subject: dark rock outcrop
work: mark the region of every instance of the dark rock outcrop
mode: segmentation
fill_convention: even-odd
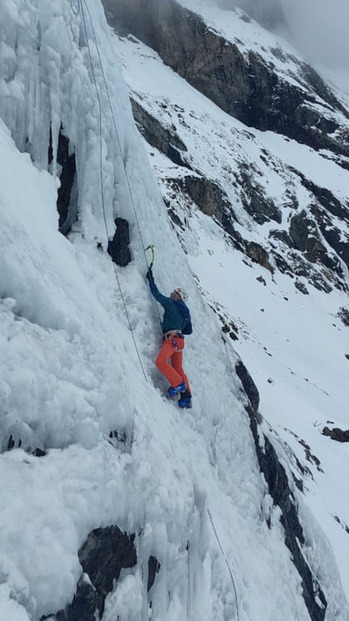
[[[349,136],[345,125],[338,130],[338,112],[348,119],[349,114],[313,69],[280,49],[271,49],[271,55],[291,66],[295,76],[290,82],[277,72],[273,63],[254,52],[242,53],[237,45],[226,40],[208,27],[198,15],[185,9],[174,0],[120,0],[117,4],[112,0],[104,0],[108,21],[123,35],[131,33],[158,52],[165,63],[224,110],[247,125],[260,129],[279,132],[316,149],[332,150],[338,154],[337,163],[344,166],[346,160],[340,158],[340,154],[349,155]],[[139,94],[132,103],[134,116],[141,132],[149,144],[157,148],[186,173],[167,180],[176,200],[178,195],[193,202],[206,214],[215,218],[229,236],[235,247],[273,273],[274,267],[291,276],[303,277],[319,290],[329,292],[335,287],[346,292],[348,288],[346,269],[349,265],[349,238],[341,226],[339,221],[349,222],[349,205],[335,197],[327,188],[318,186],[293,167],[284,170],[291,182],[285,192],[285,210],[294,212],[286,224],[282,208],[267,192],[261,171],[254,162],[237,159],[238,170],[232,183],[238,190],[242,207],[256,223],[261,225],[272,221],[283,226],[279,231],[275,229],[270,232],[269,241],[256,254],[256,245],[243,239],[235,208],[222,188],[214,181],[205,179],[201,171],[192,165],[190,153],[177,134],[175,125],[168,125],[144,109]],[[309,194],[309,203],[300,210],[291,176],[298,178]],[[185,223],[167,195],[165,201],[174,224],[182,228]],[[266,166],[276,169],[277,163],[270,163],[270,154],[263,150],[261,158]],[[168,103],[164,102],[160,105],[166,108]]]
[[[222,109],[248,126],[278,132],[316,149],[327,149],[349,156],[348,137],[339,140],[334,133],[338,126],[331,116],[330,111],[339,111],[348,117],[347,112],[312,68],[292,57],[293,63],[297,64],[300,76],[299,86],[280,77],[271,63],[267,63],[260,55],[253,51],[243,54],[235,43],[229,42],[206,25],[198,15],[185,9],[172,0],[120,0],[116,3],[112,0],[103,0],[110,25],[118,29],[121,34],[131,33],[158,52],[162,60],[198,90],[217,104]],[[324,102],[322,106],[312,106],[320,101]],[[308,93],[303,88],[306,81]]]
[[[180,139],[176,133],[175,128],[166,128],[154,117],[141,106],[141,104],[133,99],[131,100],[133,115],[140,132],[148,143],[165,155],[175,164],[191,170],[191,166],[186,160],[184,155],[187,150],[186,146]]]
[[[78,220],[78,202],[76,180],[76,166],[75,151],[70,142],[68,137],[64,133],[63,127],[61,126],[58,139],[57,156],[57,162],[61,169],[59,176],[60,182],[60,186],[58,190],[57,203],[57,209],[59,216],[59,231],[64,235],[68,235],[73,225]],[[49,155],[49,164],[52,160],[52,138],[50,133]]]
[[[96,529],[90,533],[85,543],[79,551],[79,560],[83,569],[83,573],[79,581],[73,601],[66,609],[58,612],[57,621],[93,621],[103,616],[105,598],[113,589],[114,581],[118,581],[122,569],[134,567],[137,563],[137,556],[134,544],[135,536],[124,533],[116,526]]]
[[[111,591],[113,587],[113,581],[118,580],[122,568],[129,568],[135,566],[137,562],[136,550],[134,544],[135,536],[124,533],[116,526],[111,526],[104,528],[100,528],[91,532],[86,541],[79,551],[79,560],[84,571],[89,577],[96,590],[107,593]]]
[[[160,564],[158,560],[153,556],[149,556],[148,567],[148,578],[147,591],[149,592],[152,587],[154,584],[156,577],[157,574],[160,570]]]
[[[240,250],[244,250],[244,241],[241,235],[236,229],[234,225],[238,220],[227,196],[218,184],[198,174],[194,175],[187,174],[182,177],[168,180],[168,184],[173,191],[173,197],[180,195],[188,199],[190,203],[194,203],[203,213],[214,218],[220,224],[224,230],[230,237],[235,247]],[[176,215],[172,210],[169,204],[170,214],[176,224],[180,224],[176,219]]]
[[[298,518],[296,501],[290,487],[286,472],[279,460],[275,449],[267,436],[263,433],[263,447],[260,442],[256,416],[250,416],[251,429],[255,442],[258,459],[261,471],[265,478],[273,503],[281,509],[281,520],[285,533],[285,542],[291,553],[293,562],[302,580],[303,597],[312,621],[324,621],[326,613],[327,603],[325,595],[306,561],[302,548],[305,543],[303,530]]]
[[[224,335],[228,336],[234,341],[238,340],[238,335],[239,331],[237,326],[228,314],[218,302],[210,303],[209,304],[211,308],[217,315],[221,324],[221,329]],[[225,343],[224,336],[222,338]]]
[[[349,224],[349,207],[348,203],[344,204],[337,199],[329,189],[317,185],[308,179],[301,173],[297,171],[298,175],[301,179],[303,186],[313,194],[318,204],[322,206],[326,212],[328,212]]]
[[[258,390],[250,374],[241,359],[239,359],[235,366],[235,370],[241,382],[245,392],[249,400],[254,414],[257,415],[258,411],[260,398]]]
[[[259,402],[259,395],[258,390],[244,363],[240,359],[236,365],[236,372],[241,382],[243,388],[249,400],[249,404],[246,408],[250,418],[250,425],[255,444],[260,469],[265,478],[273,503],[281,509],[281,522],[284,528],[285,536],[285,543],[291,553],[293,562],[302,580],[303,596],[311,621],[324,621],[326,613],[327,603],[326,598],[306,561],[302,548],[305,543],[303,530],[298,517],[296,500],[291,489],[285,469],[279,460],[277,453],[268,437],[264,434],[261,442],[261,432],[258,428],[260,416],[258,412]]]
[[[231,212],[232,218],[236,220],[236,218],[226,195],[217,184],[200,176],[194,176],[186,175],[182,181],[182,189],[193,201],[199,208],[205,214],[216,218],[218,222],[222,223],[223,214],[227,211]]]
[[[111,257],[113,262],[122,267],[124,267],[130,263],[131,259],[131,252],[129,246],[130,242],[129,225],[127,220],[119,217],[114,220],[116,226],[116,230],[113,238],[108,244],[108,252]]]
[[[338,312],[337,315],[341,320],[345,326],[349,326],[349,309],[344,307],[341,307]]]
[[[335,270],[338,266],[338,261],[332,259],[322,241],[316,224],[314,220],[308,216],[306,212],[303,209],[302,211],[294,215],[291,220],[289,232],[290,237],[292,240],[295,248],[303,252],[306,259],[313,263],[319,262],[331,270]]]
[[[346,265],[349,269],[349,238],[344,231],[340,231],[339,229],[332,226],[326,226],[326,223],[323,221],[319,223],[319,227],[323,236],[328,244],[332,247],[338,256]],[[339,270],[339,266],[336,266],[338,272]],[[342,270],[341,273],[342,276]]]
[[[322,431],[322,434],[331,438],[331,439],[341,443],[344,443],[349,442],[349,430],[342,430],[339,428],[334,428],[330,430],[328,427],[324,427]]]
[[[269,255],[267,251],[259,244],[255,242],[246,242],[245,247],[245,251],[248,257],[254,262],[259,264],[266,269],[272,273],[275,272],[269,261]]]
[[[307,288],[304,283],[303,283],[297,279],[294,284],[297,289],[303,294],[305,295],[309,295],[309,292]]]
[[[313,231],[313,223],[307,215],[304,210],[292,217],[290,225],[289,234],[295,248],[303,252],[307,250],[308,240],[309,236]]]
[[[104,607],[105,595],[95,590],[94,586],[86,579],[82,576],[77,585],[77,589],[72,603],[64,610],[58,612],[56,616],[56,621],[78,621],[82,620],[87,621],[95,621],[98,617],[100,610],[103,614]]]
[[[20,448],[27,453],[32,455],[36,457],[42,457],[46,456],[47,452],[42,446],[42,448],[33,446],[33,442],[34,436],[30,433],[28,428],[22,426],[22,430],[20,424],[16,429],[16,424],[13,430],[9,434],[8,440],[5,436],[3,440],[1,449],[3,452],[10,451],[13,449]]]
[[[271,230],[269,233],[269,238],[274,239],[280,241],[284,244],[290,248],[294,248],[295,246],[293,241],[287,231],[283,230]]]
[[[137,555],[134,543],[135,535],[129,535],[123,532],[116,526],[104,527],[91,531],[86,541],[79,551],[79,559],[83,572],[78,582],[74,599],[65,609],[58,612],[55,617],[56,621],[95,621],[102,618],[107,595],[112,592],[120,576],[122,569],[133,568],[137,563]],[[150,556],[148,563],[148,579],[147,590],[150,590],[160,569],[160,564],[155,557]],[[48,618],[53,619],[49,617],[42,617],[41,621]]]
[[[246,163],[240,165],[240,174],[238,178],[239,184],[241,188],[241,198],[243,206],[247,213],[259,224],[263,224],[266,222],[273,220],[280,224],[282,221],[282,216],[281,212],[270,198],[267,198],[264,191],[256,180],[256,175],[253,166]]]

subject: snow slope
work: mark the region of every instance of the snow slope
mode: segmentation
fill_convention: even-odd
[[[155,554],[164,569],[153,595],[153,616],[160,619],[199,618],[204,614],[215,620],[236,609],[231,582],[208,522],[207,510],[210,506],[227,554],[234,562],[240,605],[246,607],[246,619],[256,619],[262,608],[269,619],[280,618],[280,611],[287,605],[287,615],[307,619],[299,579],[285,548],[276,510],[274,517],[256,461],[247,419],[237,398],[238,388],[233,376],[220,386],[219,402],[206,377],[212,377],[206,349],[208,340],[216,362],[217,377],[225,375],[229,361],[220,341],[218,327],[191,285],[192,312],[198,325],[205,323],[206,341],[188,348],[187,364],[190,369],[195,397],[195,416],[177,411],[174,404],[166,404],[160,393],[165,389],[153,371],[157,326],[148,293],[133,265],[127,268],[129,274],[121,276],[124,295],[129,301],[130,321],[134,324],[149,382],[145,381],[135,355],[130,332],[120,314],[110,260],[85,242],[72,247],[57,231],[54,215],[54,183],[46,173],[37,173],[25,155],[19,155],[2,128],[1,151],[8,165],[2,172],[2,248],[7,238],[6,263],[2,261],[1,339],[3,352],[1,373],[2,439],[20,437],[28,447],[51,448],[45,457],[35,458],[19,448],[1,455],[1,491],[4,502],[1,517],[2,576],[9,589],[3,589],[3,609],[10,621],[18,619],[12,600],[18,601],[34,619],[59,609],[72,597],[79,574],[77,551],[91,529],[114,522],[130,532],[146,529],[138,550],[144,565],[150,553]],[[130,612],[135,620],[143,607],[143,589],[139,567],[133,577],[133,587],[140,594]],[[109,430],[127,431],[127,451],[113,448],[106,439]],[[97,278],[100,289],[109,279],[109,293],[115,304],[106,309],[96,290]],[[29,201],[41,219],[39,229],[28,224]],[[26,180],[25,191],[14,184],[9,173],[12,168]],[[280,581],[278,601],[269,593],[270,581]],[[276,525],[270,532],[263,517],[270,514]],[[33,293],[26,305],[25,289],[28,282]],[[341,599],[336,582],[332,579],[331,592]],[[20,247],[28,249],[24,259],[17,255]],[[48,301],[35,292],[48,289]],[[295,597],[288,605],[290,584]],[[248,595],[258,585],[258,598]],[[9,222],[5,217],[9,211],[14,212]]]
[[[305,499],[329,538],[341,571],[345,592],[349,594],[348,549],[349,500],[343,463],[348,453],[347,445],[339,445],[320,434],[329,421],[342,429],[348,429],[349,422],[347,413],[348,355],[347,329],[336,314],[348,301],[347,294],[335,290],[328,296],[309,286],[309,295],[305,296],[295,289],[293,280],[277,271],[274,276],[233,249],[218,226],[194,208],[180,205],[167,181],[192,173],[172,163],[152,147],[148,146],[149,158],[164,194],[185,228],[178,227],[177,232],[187,252],[190,264],[207,298],[239,327],[239,339],[233,346],[246,364],[256,382],[261,398],[261,411],[272,427],[272,436],[289,445],[299,460],[309,471],[305,481]],[[231,201],[238,220],[236,227],[246,237],[259,242],[268,236],[268,230],[275,228],[275,222],[257,226],[242,209],[236,190],[237,164],[241,158],[254,163],[259,182],[282,210],[283,224],[276,228],[282,229],[292,211],[287,198],[287,189],[292,187],[302,209],[308,209],[308,193],[290,169],[299,170],[314,183],[329,188],[342,202],[348,201],[349,172],[323,154],[278,135],[245,128],[196,91],[170,69],[164,66],[157,54],[135,39],[115,38],[116,51],[133,98],[166,127],[171,128],[187,147],[185,157],[195,170],[219,183]],[[330,216],[339,228],[348,233],[347,225]],[[294,463],[294,471],[298,479],[302,476]],[[258,281],[261,276],[266,283]]]
[[[2,444],[0,486],[3,501],[0,516],[0,614],[6,621],[27,621],[54,613],[71,600],[81,570],[76,552],[93,528],[113,524],[137,535],[138,568],[123,576],[107,603],[103,621],[118,617],[122,621],[149,619],[145,574],[149,555],[154,554],[162,566],[152,591],[152,621],[241,619],[247,621],[309,620],[299,577],[285,545],[278,509],[273,506],[258,466],[240,384],[233,370],[237,357],[231,346],[222,342],[219,324],[197,287],[195,256],[185,255],[169,221],[132,117],[126,87],[121,79],[100,5],[83,0],[79,3],[7,0],[0,7],[2,47],[8,62],[2,63],[0,113],[21,150],[27,137],[35,168],[28,155],[19,152],[2,121],[0,125],[0,223],[0,343],[0,424]],[[160,336],[157,310],[144,279],[147,263],[144,249],[150,242],[156,245],[155,273],[160,289],[168,293],[176,284],[187,288],[196,332],[187,342],[185,361],[194,393],[194,411],[183,412],[164,400],[165,383],[153,367]],[[49,123],[56,141],[61,121],[72,138],[78,156],[79,221],[68,241],[57,230],[55,161],[46,173]],[[306,556],[328,599],[328,619],[346,620],[348,611],[335,560],[320,528],[295,487],[307,534]],[[125,268],[114,267],[104,249],[116,214],[122,215],[131,223],[133,261]],[[222,254],[226,246],[213,222],[196,213],[187,234],[197,238],[196,253],[207,257],[213,243]],[[219,251],[212,260],[199,263],[209,278]],[[124,435],[126,441],[110,443],[108,436],[112,430]],[[223,300],[224,287],[217,292],[212,284],[212,295]],[[47,452],[40,458],[30,453],[38,447]],[[241,257],[232,253],[228,260],[240,263]],[[286,462],[287,456],[281,442],[279,452]],[[7,450],[10,437],[15,448]]]

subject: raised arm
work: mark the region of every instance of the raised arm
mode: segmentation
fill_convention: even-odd
[[[147,280],[148,278],[150,290],[153,296],[163,307],[164,308],[168,307],[171,302],[169,298],[160,293],[155,283],[153,275],[151,269],[149,269],[146,275]]]

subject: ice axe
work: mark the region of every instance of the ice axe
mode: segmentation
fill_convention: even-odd
[[[151,250],[152,256],[151,265],[150,263],[149,270],[151,270],[154,264],[155,256],[154,245],[150,245],[145,249],[145,253],[147,250]]]

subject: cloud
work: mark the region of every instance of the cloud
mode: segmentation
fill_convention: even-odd
[[[264,26],[271,29],[277,29],[281,25],[285,26],[286,24],[281,0],[218,0],[218,5],[222,8],[228,9],[237,6],[244,10],[248,14]]]
[[[282,0],[287,22],[295,42],[305,52],[308,57],[329,67],[340,67],[349,68],[349,40],[348,35],[349,13],[349,0],[291,0]]]
[[[217,0],[220,7],[227,9],[237,5],[267,28],[285,36],[311,63],[329,68],[349,75],[349,38],[348,34],[349,16],[349,0]]]

